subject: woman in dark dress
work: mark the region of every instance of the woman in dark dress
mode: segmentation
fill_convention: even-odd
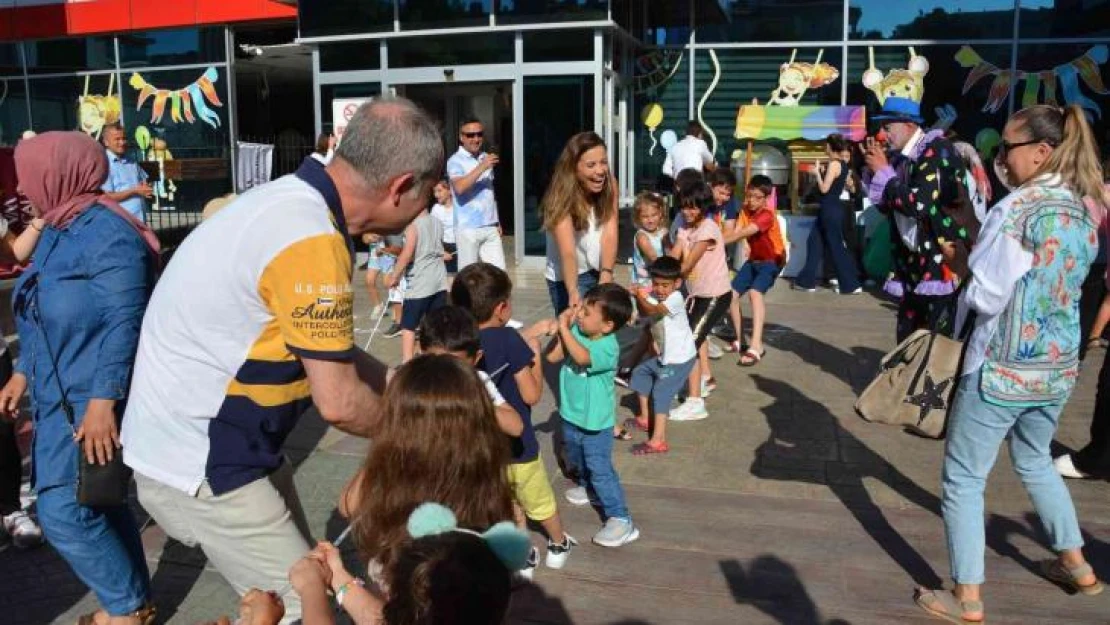
[[[848,142],[839,134],[830,134],[826,140],[826,151],[829,157],[828,163],[819,174],[820,206],[817,219],[807,241],[806,263],[795,279],[795,289],[812,292],[816,290],[816,278],[818,266],[823,257],[831,259],[838,282],[838,292],[848,294],[861,292],[856,264],[848,250],[844,238],[844,211],[840,198],[850,172],[849,163],[841,158],[848,149]]]

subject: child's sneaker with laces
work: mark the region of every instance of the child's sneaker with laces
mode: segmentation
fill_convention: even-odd
[[[549,568],[554,569],[559,569],[563,568],[573,547],[578,545],[578,541],[568,534],[564,533],[564,540],[560,543],[555,543],[549,539],[547,543],[547,553],[545,561],[545,565]]]
[[[669,413],[669,420],[674,421],[693,421],[705,419],[709,416],[705,406],[704,400],[699,398],[689,398]]]
[[[3,517],[2,524],[5,531],[11,539],[12,543],[18,548],[25,549],[36,547],[43,543],[43,533],[39,526],[25,510],[19,510]]]
[[[539,558],[539,551],[533,546],[530,551],[527,562],[524,568],[514,573],[514,582],[517,583],[531,582],[533,580],[535,571],[538,566]]]
[[[614,517],[610,517],[602,528],[593,538],[593,542],[601,546],[614,548],[619,547],[634,541],[639,538],[639,530],[630,519],[623,519]]]

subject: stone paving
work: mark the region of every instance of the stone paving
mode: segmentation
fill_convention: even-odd
[[[615,552],[586,544],[600,522],[592,510],[562,507],[566,525],[583,543],[562,571],[538,570],[535,584],[516,592],[510,619],[511,623],[648,624],[681,623],[778,623],[802,625],[933,622],[917,611],[910,598],[914,583],[936,584],[947,577],[947,557],[938,503],[941,444],[861,421],[851,409],[856,392],[869,380],[881,355],[893,345],[893,306],[870,295],[849,297],[791,292],[782,281],[769,296],[768,356],[757,368],[740,369],[730,354],[713,365],[720,386],[709,400],[710,419],[670,427],[672,451],[664,456],[632,457],[626,443],[618,443],[614,457],[643,538]],[[987,607],[989,623],[1110,623],[1110,591],[1099,597],[1070,596],[1031,572],[1037,559],[1048,557],[1037,521],[1003,450],[988,489]],[[0,555],[0,623],[70,623],[96,603],[56,554],[49,547],[27,552],[8,549]],[[199,552],[168,541],[156,524],[143,533],[162,622],[195,623],[233,612],[238,598]],[[368,443],[331,430],[310,414],[289,441],[288,452],[298,465],[296,482],[314,534],[334,538],[345,526],[333,511],[339,490],[360,463]],[[1094,563],[1103,578],[1110,578],[1110,484],[1070,481]],[[1073,448],[1083,444],[1093,408],[1094,385],[1101,354],[1087,362],[1080,385],[1063,417],[1058,442]],[[551,314],[540,271],[516,271],[515,317],[529,322]],[[551,454],[554,404],[549,392],[533,414],[557,492],[566,488]],[[371,351],[390,362],[398,360],[398,341],[377,337]],[[359,298],[358,339],[365,345],[371,324],[363,294]],[[622,396],[622,415],[628,415],[629,397]]]

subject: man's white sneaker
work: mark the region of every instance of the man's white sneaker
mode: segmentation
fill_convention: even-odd
[[[2,522],[4,529],[10,537],[14,546],[24,549],[40,546],[43,541],[42,529],[23,509],[3,517]]]
[[[1076,479],[1085,479],[1090,476],[1075,468],[1071,454],[1065,454],[1054,459],[1053,463],[1058,473],[1065,478]]]
[[[561,543],[555,543],[549,540],[547,544],[547,553],[545,561],[545,565],[549,568],[554,569],[559,569],[563,568],[569,556],[571,549],[579,544],[576,540],[568,534],[564,534],[564,541]]]
[[[669,420],[676,421],[692,421],[705,419],[709,416],[704,403],[704,400],[699,398],[689,398],[669,413]]]

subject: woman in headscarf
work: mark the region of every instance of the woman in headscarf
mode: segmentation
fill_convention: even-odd
[[[97,597],[101,609],[80,619],[81,625],[145,625],[153,620],[148,571],[137,525],[127,505],[92,507],[77,503],[79,453],[102,465],[120,453],[119,421],[130,380],[143,315],[153,284],[159,246],[153,232],[100,191],[109,169],[104,150],[93,139],[79,132],[48,132],[20,143],[14,154],[20,187],[46,225],[27,269],[13,291],[13,308],[22,346],[16,373],[0,393],[0,411],[11,418],[30,382],[35,436],[32,452],[38,515],[47,539]],[[72,406],[72,429],[63,407]]]

